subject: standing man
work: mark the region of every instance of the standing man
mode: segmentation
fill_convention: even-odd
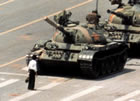
[[[34,90],[35,84],[35,77],[37,73],[37,57],[38,56],[34,55],[32,56],[32,60],[30,60],[28,66],[29,71],[29,75],[28,79],[29,77],[28,82],[28,89],[30,90]]]

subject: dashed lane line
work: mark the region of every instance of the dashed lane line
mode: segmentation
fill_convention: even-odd
[[[136,96],[140,94],[140,90],[137,90],[133,92],[121,97],[114,100],[115,101],[126,101],[126,100]]]
[[[20,80],[16,79],[11,79],[9,80],[8,80],[4,82],[0,83],[0,88],[1,88],[14,83]]]
[[[18,58],[14,60],[7,63],[3,64],[0,65],[0,68],[4,67],[10,64],[14,63],[23,59],[25,59],[26,56],[24,56],[19,58]]]
[[[0,75],[5,75],[18,76],[27,76],[27,74],[14,73],[4,72],[0,72]]]
[[[104,87],[100,86],[94,86],[92,87],[87,89],[83,91],[81,91],[78,93],[72,95],[68,97],[64,98],[61,100],[59,101],[71,101],[78,98],[88,94],[92,92],[94,92]]]
[[[8,0],[8,1],[1,3],[0,2],[0,6],[2,6],[15,1],[16,0]]]
[[[14,98],[8,101],[18,101],[22,100],[27,99],[27,98],[42,92],[43,91],[50,89],[62,83],[58,83],[54,82],[52,83],[51,83],[45,86],[38,88],[37,91],[30,91],[20,96]]]
[[[4,32],[2,32],[1,31],[0,36],[10,33],[8,32],[13,32],[14,31],[28,26],[34,24],[43,20],[47,17],[45,15],[45,17],[40,18],[32,21],[28,23],[21,25],[11,29]],[[65,10],[69,10],[82,6],[87,4],[93,1],[94,0],[87,0],[84,2],[80,3],[76,5],[65,9]],[[59,12],[56,12],[47,16],[48,17],[51,17],[61,12],[62,11],[57,11]]]

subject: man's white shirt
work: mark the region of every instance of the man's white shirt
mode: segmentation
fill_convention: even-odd
[[[29,62],[28,69],[33,70],[36,72],[37,72],[37,62],[34,60],[32,60]]]

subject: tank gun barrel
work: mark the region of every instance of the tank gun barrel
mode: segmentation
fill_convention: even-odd
[[[125,16],[125,15],[119,12],[115,12],[108,9],[107,12],[108,13],[114,14],[115,15],[126,20],[129,20],[129,16]]]
[[[51,20],[47,17],[45,19],[46,22],[50,24],[50,25],[54,27],[66,35],[69,35],[69,31],[68,33],[63,27],[56,24]]]

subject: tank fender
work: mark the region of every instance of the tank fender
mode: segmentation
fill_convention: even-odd
[[[94,58],[95,54],[97,51],[89,50],[84,50],[79,53],[78,61],[83,61],[92,62],[93,58]]]

